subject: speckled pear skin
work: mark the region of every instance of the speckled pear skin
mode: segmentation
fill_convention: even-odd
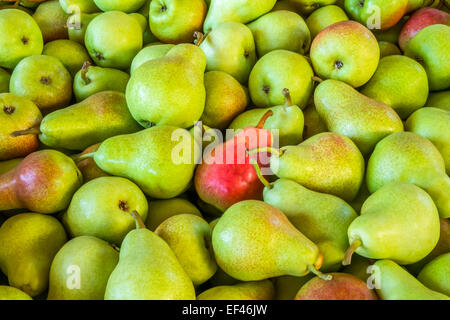
[[[48,285],[50,266],[55,255],[67,240],[67,237],[64,229],[60,222],[54,217],[35,213],[22,213],[14,216],[8,219],[0,228],[0,243],[4,244],[0,247],[0,268],[7,277],[11,286],[18,288],[33,297],[38,295],[46,290]]]
[[[119,252],[108,243],[95,237],[87,236],[82,236],[74,238],[65,244],[57,253],[51,265],[50,274],[48,300],[103,300],[107,282],[111,273],[117,265],[119,258]],[[68,271],[71,266],[78,266],[80,273],[80,288],[75,290],[68,287],[67,283],[71,275]]]
[[[41,150],[28,155],[18,166],[0,176],[0,211],[16,209],[27,209],[31,211],[46,214],[52,214],[67,208],[71,200],[72,196],[82,183],[82,175],[71,158],[56,150]]]
[[[284,275],[302,276],[309,273],[308,266],[314,266],[319,261],[319,248],[294,227],[280,210],[266,203],[256,200],[246,200],[235,204],[225,211],[213,230],[212,242],[216,260],[220,268],[234,278],[243,281],[256,281]]]
[[[450,252],[437,257],[426,265],[418,275],[417,279],[426,286],[431,289],[442,293],[450,297],[450,276],[449,278],[450,270]]]
[[[200,119],[204,109],[206,96],[204,81],[204,73],[206,66],[206,56],[200,48],[192,44],[180,44],[171,49],[164,57],[148,61],[134,71],[127,85],[126,94],[129,109],[135,120],[145,127],[148,127],[152,124],[161,125],[172,125],[187,128],[193,126],[194,122]]]
[[[199,146],[193,147],[196,143],[188,131],[174,127],[162,125],[143,130],[133,134],[117,136],[108,139],[103,142],[94,156],[95,162],[101,169],[110,174],[127,178],[134,182],[149,196],[160,199],[169,199],[177,196],[186,190],[191,182],[195,167],[195,160],[200,150]],[[191,153],[186,162],[177,164],[172,160],[172,152],[177,147],[182,147]],[[183,137],[181,141],[172,140],[172,134],[177,130],[182,130],[176,132],[183,133]]]
[[[352,207],[338,197],[331,195],[312,191],[291,180],[285,179],[279,179],[272,184],[272,188],[264,188],[264,201],[276,207],[282,211],[296,228],[306,236],[317,244],[324,258],[323,266],[320,271],[327,272],[338,271],[348,246],[347,230],[350,224],[357,216]]]
[[[2,93],[0,96],[0,121],[1,125],[0,132],[0,160],[7,160],[19,157],[25,156],[37,149],[39,145],[39,141],[36,135],[29,135],[14,137],[11,134],[16,131],[25,130],[39,124],[42,119],[42,114],[35,104],[30,100],[11,93]]]
[[[133,118],[129,112],[124,94],[119,92],[109,91],[104,91],[93,95],[81,102],[66,108],[55,111],[44,117],[40,127],[41,133],[39,137],[42,143],[53,148],[62,148],[70,150],[82,150],[94,144],[101,142],[110,137],[118,135],[132,133],[143,129]]]
[[[197,300],[273,300],[275,295],[275,291],[273,283],[269,280],[261,280],[263,281],[248,282],[244,282],[233,285],[225,286],[219,286],[211,288],[205,291],[198,295]]]
[[[175,255],[166,242],[154,233],[147,229],[137,229],[128,233],[123,242],[121,248],[119,262],[109,278],[105,294],[105,300],[195,300],[196,296],[192,282],[178,261]]]
[[[153,231],[166,219],[178,214],[189,214],[196,215],[202,218],[202,214],[196,206],[187,200],[182,198],[171,198],[173,199],[159,200],[155,200],[149,201],[149,213],[145,222],[147,228]]]
[[[378,259],[390,259],[400,264],[412,264],[424,258],[431,252],[438,242],[440,230],[439,214],[430,196],[422,189],[412,184],[396,182],[386,185],[371,195],[363,205],[360,216],[353,221],[348,229],[349,244],[361,239],[362,244],[355,252],[367,258]]]
[[[351,139],[356,144],[363,154],[369,154],[378,142],[389,134],[396,132],[403,131],[403,124],[400,118],[394,110],[390,107],[381,102],[369,98],[361,94],[350,86],[342,82],[334,80],[326,80],[319,84],[315,91],[314,98],[316,109],[326,124],[330,131],[344,135]]]
[[[280,178],[290,179],[300,184],[309,189],[320,192],[335,195],[345,200],[350,201],[356,196],[363,180],[364,174],[364,159],[357,147],[351,140],[341,135],[327,132],[315,135],[296,146],[286,146],[281,149],[283,152],[281,156],[272,155],[270,162],[270,166],[273,172]]]
[[[379,277],[380,288],[376,290],[379,297],[383,300],[450,300],[450,298],[443,294],[432,290],[426,287],[399,265],[390,260],[379,260],[375,264],[379,271],[374,274],[374,275]]]
[[[437,148],[427,139],[417,134],[410,132],[400,132],[391,135],[379,142],[371,156],[368,162],[366,179],[369,190],[372,193],[388,183],[396,181],[413,183],[422,188],[432,197],[439,211],[440,217],[445,218],[450,217],[450,179],[445,170],[445,164],[443,159]]]
[[[0,285],[0,300],[9,300],[7,301],[16,300],[33,300],[29,295],[22,291],[16,288],[9,286]]]

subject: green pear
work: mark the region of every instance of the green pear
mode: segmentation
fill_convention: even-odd
[[[251,30],[244,24],[237,22],[226,22],[221,24],[205,36],[207,37],[201,42],[200,47],[205,54],[207,63],[206,68],[207,71],[222,71],[228,73],[241,83],[245,84],[256,61],[256,52],[254,39]]]
[[[51,1],[41,2],[33,15],[34,19],[39,26],[41,30],[43,37],[44,42],[54,41],[60,39],[67,39],[68,37],[67,20],[69,16],[61,7],[58,0],[53,0]]]
[[[149,212],[145,223],[148,229],[154,231],[162,222],[171,217],[180,214],[188,214],[197,216],[202,217],[201,212],[197,208],[197,207],[187,200],[182,198],[172,198],[174,199],[160,200],[154,200],[149,202]]]
[[[23,59],[16,67],[11,75],[10,86],[10,92],[29,99],[36,103],[40,110],[46,112],[65,107],[70,103],[72,96],[72,79],[70,74],[59,59],[51,56],[41,55],[35,55]]]
[[[100,11],[100,10],[96,5],[94,1],[95,0],[59,0],[61,7],[65,12],[70,14],[71,13],[77,14],[78,13],[95,13]]]
[[[356,197],[350,202],[349,203],[356,212],[359,213],[361,210],[363,204],[367,199],[370,195],[370,193],[367,187],[367,185],[366,183],[362,183],[361,187]]]
[[[347,201],[354,199],[358,192],[364,177],[364,160],[362,155],[354,143],[346,137],[338,134],[328,132],[315,135],[296,146],[287,146],[282,148],[279,152],[273,153],[270,159],[270,168],[279,178],[292,180],[309,189],[319,192],[331,194],[339,197]]]
[[[322,257],[317,246],[294,227],[280,210],[266,203],[256,200],[247,200],[236,203],[226,210],[213,230],[212,242],[217,264],[228,274],[241,281],[256,281],[284,275],[303,276],[310,272],[321,273],[315,269],[321,268]]]
[[[40,29],[37,23],[29,14],[17,9],[4,9],[0,11],[0,34],[4,35],[0,39],[0,67],[12,69],[24,58],[29,56],[41,54],[43,49],[43,37]]]
[[[135,56],[132,62],[130,69],[130,74],[132,74],[135,70],[146,62],[155,59],[160,58],[165,56],[169,50],[175,46],[172,44],[165,44],[155,43],[144,48]]]
[[[0,300],[33,300],[29,295],[22,291],[16,288],[8,286],[0,285]]]
[[[411,264],[420,260],[429,254],[436,245],[439,239],[440,224],[438,211],[430,196],[420,188],[412,184],[399,182],[386,185],[371,195],[362,206],[361,215],[352,222],[348,229],[348,238],[351,245],[345,260],[344,264],[348,266],[353,250],[364,257],[375,259],[391,259],[400,264]]]
[[[150,26],[148,22],[148,13],[146,17],[144,14],[138,13],[131,13],[130,16],[131,16],[137,20],[141,26],[141,27],[143,34],[143,45],[146,46],[144,45],[154,42],[159,40],[151,33]]]
[[[369,190],[372,193],[389,183],[395,181],[412,183],[424,189],[433,199],[437,207],[442,218],[450,218],[450,199],[448,195],[450,192],[450,179],[445,170],[445,163],[443,157],[435,146],[427,139],[417,134],[409,132],[400,132],[388,136],[378,143],[368,162],[366,179]]]
[[[378,42],[380,49],[380,59],[384,58],[384,57],[396,55],[401,55],[401,52],[398,46],[393,43],[385,41],[378,41]]]
[[[408,119],[405,126],[406,130],[420,135],[426,138],[432,142],[440,152],[443,157],[445,164],[447,174],[450,174],[450,130],[447,129],[450,128],[450,110],[448,111],[436,108],[429,107],[420,109],[413,113]]]
[[[392,133],[403,131],[403,124],[400,118],[394,110],[389,106],[383,103],[369,98],[363,95],[346,83],[334,80],[326,80],[319,84],[314,93],[314,102],[317,110],[322,119],[326,124],[329,130],[349,137],[356,144],[363,154],[369,154],[380,140]]]
[[[390,260],[381,260],[376,262],[374,266],[377,268],[374,274],[379,283],[379,287],[376,291],[379,297],[384,300],[450,300],[449,297],[441,293],[432,290],[426,287],[399,265]]]
[[[142,48],[143,43],[142,30],[138,21],[134,18],[121,11],[108,11],[97,16],[87,25],[85,36],[85,45],[89,53],[96,65],[103,67],[108,67],[120,69],[126,69],[130,67],[133,58]]]
[[[141,213],[143,219],[147,219],[148,204],[144,194],[135,184],[125,178],[115,177],[101,177],[90,181],[82,186],[74,195],[69,207],[64,216],[63,220],[70,234],[74,236],[93,236],[118,245],[120,244],[128,232],[134,229],[134,220],[130,213],[135,210]]]
[[[256,19],[257,18],[268,12],[274,7],[276,0],[261,0],[256,2],[254,1],[250,2],[246,0],[211,0],[206,18],[203,27],[205,32],[208,32],[225,22],[239,22],[245,24]]]
[[[0,93],[4,93],[9,92],[9,89],[10,75],[7,71],[1,68],[0,69]]]
[[[84,62],[87,61],[91,62],[90,57],[85,48],[80,44],[74,41],[68,40],[57,40],[46,43],[42,54],[55,57],[59,59],[70,73],[73,78],[82,67]]]
[[[354,21],[343,21],[334,24],[321,31],[314,39],[312,43],[310,53],[311,59],[314,69],[318,75],[323,78],[339,80],[345,82],[354,87],[359,87],[367,83],[376,71],[380,57],[380,49],[377,41],[373,34],[364,26]]]
[[[425,106],[428,107],[432,107],[442,109],[449,111],[450,111],[450,90],[446,91],[445,91],[430,93],[427,102]]]
[[[293,12],[284,10],[270,12],[259,18],[248,25],[253,34],[258,55],[260,57],[273,50],[282,49],[304,54],[308,52],[311,41],[311,37],[310,32],[305,22],[301,16]]]
[[[199,120],[204,110],[205,102],[204,72],[206,64],[206,59],[202,50],[193,44],[181,44],[170,49],[166,55],[158,59],[150,60],[134,71],[127,86],[126,93],[127,101],[131,114],[143,127],[150,127],[154,125],[170,125],[185,128],[191,127],[195,121]]]
[[[88,13],[81,13],[80,15],[76,14],[70,16],[67,21],[68,32],[68,36],[70,40],[77,42],[84,45],[85,41],[85,35],[87,27],[94,18],[101,13],[86,14]]]
[[[48,286],[50,266],[55,255],[67,240],[66,234],[63,227],[57,219],[51,216],[32,213],[22,213],[14,216],[8,219],[0,228],[0,241],[3,245],[0,249],[0,269],[8,278],[10,285],[19,289],[33,297],[38,295],[46,290]]]
[[[316,10],[317,8],[334,4],[337,0],[289,0],[289,1],[297,6],[302,14],[308,15],[310,13]]]
[[[110,138],[103,142],[94,156],[94,160],[102,170],[113,175],[125,177],[133,181],[149,196],[161,199],[168,199],[178,196],[188,188],[193,176],[196,161],[200,151],[194,139],[187,130],[169,126],[156,126],[133,134],[123,135]],[[177,138],[183,140],[178,143]]]
[[[207,222],[197,215],[187,214],[179,214],[168,218],[159,225],[155,231],[155,234],[161,237],[170,246],[181,265],[191,279],[194,285],[199,285],[205,282],[213,276],[217,269],[217,265],[214,259],[214,254],[211,247],[211,228]]]
[[[348,17],[344,10],[339,7],[335,5],[328,5],[319,8],[311,13],[306,20],[306,23],[311,33],[311,38],[315,38],[322,30],[333,24],[343,21],[349,21]]]
[[[285,179],[280,179],[275,182],[267,186],[264,190],[264,201],[274,206],[282,211],[296,228],[306,236],[317,244],[324,258],[324,262],[321,271],[330,272],[338,271],[341,265],[345,252],[348,247],[347,230],[350,224],[357,216],[353,208],[344,201],[339,198],[332,195],[312,191],[291,180]]]
[[[417,278],[419,281],[427,287],[438,292],[440,292],[450,297],[450,281],[449,277],[450,271],[450,252],[445,254],[441,255],[434,259],[430,262],[422,269]]]
[[[282,93],[284,88],[288,89],[292,98],[292,103],[303,109],[306,105],[313,91],[313,82],[312,78],[314,74],[312,69],[306,58],[300,54],[285,50],[275,50],[263,56],[255,65],[250,74],[249,81],[249,90],[251,98],[255,105],[260,108],[281,105],[284,103],[285,98]]]
[[[230,129],[237,130],[256,126],[261,118],[270,110],[273,112],[273,115],[266,120],[263,127],[264,128],[272,131],[273,136],[281,147],[288,145],[297,145],[302,141],[303,137],[304,118],[302,110],[298,106],[293,105],[290,97],[289,90],[285,89],[284,91],[285,99],[285,103],[284,105],[267,108],[255,108],[242,113],[235,118],[229,126]]]
[[[263,280],[261,281],[245,282],[241,282],[233,285],[225,286],[217,286],[209,289],[205,291],[198,295],[197,300],[272,300],[275,295],[275,291],[273,283],[269,280]]]
[[[274,279],[274,284],[276,293],[275,300],[294,300],[297,293],[303,285],[315,276],[311,274],[302,277],[284,276],[279,277]]]
[[[424,6],[424,2],[427,2],[423,0],[409,0],[408,3],[406,11],[406,13],[408,13],[412,11],[414,11]]]
[[[13,169],[19,165],[23,159],[24,158],[17,158],[15,159],[8,160],[2,161],[0,161],[0,175]]]
[[[317,134],[329,131],[328,130],[327,127],[323,120],[322,120],[313,103],[311,103],[303,110],[304,118],[304,124],[303,137],[305,140]]]
[[[96,3],[94,4],[103,11],[120,11],[128,13],[135,12],[141,8],[145,4],[146,0],[92,0]]]
[[[205,109],[200,119],[204,125],[221,130],[225,129],[233,119],[244,111],[248,103],[246,92],[239,82],[230,75],[222,71],[211,71],[206,73],[204,79],[206,95]],[[257,124],[259,120],[257,120],[253,125]]]
[[[406,50],[405,55],[417,60],[422,64],[428,76],[430,91],[441,91],[450,88],[450,65],[448,62],[450,59],[450,42],[442,39],[450,39],[450,27],[442,24],[438,24],[425,27],[412,38]]]
[[[82,101],[93,95],[102,91],[113,91],[125,93],[127,84],[130,77],[127,73],[117,69],[92,66],[88,60],[82,66],[82,67],[76,74],[74,78],[73,89],[75,97],[78,102]]]
[[[424,69],[419,63],[412,59],[401,55],[395,55],[381,59],[376,72],[367,84],[362,87],[360,92],[368,97],[386,104],[394,109],[402,119],[406,119],[410,115],[416,110],[424,106],[427,100],[429,91],[427,74]]]
[[[192,282],[178,261],[174,253],[167,243],[158,236],[146,228],[137,214],[135,214],[138,219],[138,229],[130,231],[125,238],[121,246],[119,262],[109,278],[106,289],[105,296],[105,300],[195,300],[195,291]]]

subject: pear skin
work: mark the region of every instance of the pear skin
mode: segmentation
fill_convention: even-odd
[[[154,200],[149,202],[149,213],[146,221],[146,225],[149,230],[154,231],[162,222],[171,217],[175,215],[182,214],[189,214],[201,217],[203,216],[196,206],[187,200],[182,198],[172,198],[174,199],[160,200]]]
[[[197,299],[200,300],[273,300],[275,293],[274,286],[270,280],[261,280],[263,281],[246,282],[242,282],[237,284],[226,286],[219,286],[211,288],[205,291],[198,295]]]

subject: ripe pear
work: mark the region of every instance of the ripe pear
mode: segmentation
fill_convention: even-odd
[[[439,239],[440,224],[438,211],[431,198],[424,190],[412,184],[397,182],[386,185],[371,195],[362,206],[361,215],[352,222],[348,229],[348,235],[350,246],[343,264],[348,265],[353,251],[365,257],[375,259],[390,259],[400,264],[412,264],[422,259],[430,253],[436,245]]]
[[[426,287],[399,265],[390,260],[379,260],[373,265],[377,268],[374,275],[379,283],[379,286],[376,291],[379,297],[384,300],[450,300],[449,297],[441,293],[432,290]]]
[[[245,282],[241,282],[233,285],[223,286],[217,286],[209,289],[205,291],[198,295],[197,300],[273,300],[275,295],[275,291],[273,283],[269,280],[263,280],[261,281]]]
[[[172,250],[167,243],[154,233],[147,229],[138,215],[135,213],[137,220],[138,229],[130,231],[125,238],[122,244],[120,252],[119,262],[109,278],[106,289],[105,296],[105,300],[195,300],[195,292],[193,284],[189,277],[183,269]]]
[[[95,0],[59,0],[62,9],[68,14],[73,13],[81,12],[82,13],[95,13],[100,11],[100,10],[96,5],[94,1]]]
[[[393,43],[385,41],[378,41],[378,42],[380,49],[380,59],[384,58],[384,57],[396,55],[401,55],[401,52],[399,48]]]
[[[351,139],[356,144],[363,154],[369,154],[380,140],[392,133],[403,131],[403,124],[400,118],[394,110],[389,106],[375,100],[369,98],[363,95],[346,83],[334,80],[326,80],[319,84],[314,93],[314,102],[317,110],[322,119],[326,124],[329,130],[346,136]]]
[[[446,91],[445,91],[430,93],[427,102],[425,106],[428,107],[432,107],[442,109],[449,111],[450,111],[450,90]]]
[[[0,285],[0,300],[10,300],[8,301],[15,300],[33,300],[29,295],[22,291],[16,288],[9,286]]]
[[[9,92],[9,89],[10,75],[7,71],[1,68],[0,69],[0,93],[5,93]]]
[[[52,56],[58,58],[69,72],[73,78],[80,69],[81,69],[85,61],[91,62],[90,57],[86,50],[82,45],[77,42],[69,40],[62,39],[49,42],[45,44],[43,52],[44,55]]]
[[[25,156],[37,149],[39,145],[39,141],[36,134],[18,137],[13,137],[12,133],[19,130],[24,130],[37,125],[41,122],[42,118],[41,112],[33,102],[25,98],[9,93],[2,93],[0,96],[0,123],[2,124],[0,130],[0,160],[7,160]]]
[[[72,239],[63,246],[58,252],[52,262],[50,271],[48,300],[103,300],[107,283],[110,275],[118,263],[119,257],[118,251],[105,241],[89,236],[81,236]]]
[[[39,26],[41,30],[43,37],[44,42],[47,42],[60,39],[68,39],[68,31],[66,26],[69,15],[65,12],[63,10],[60,5],[58,0],[53,0],[40,3],[33,15],[34,19]]]
[[[388,136],[378,143],[368,162],[366,180],[370,192],[374,192],[383,186],[393,181],[413,183],[424,189],[433,199],[437,207],[442,218],[450,218],[450,200],[448,196],[450,192],[450,179],[445,171],[445,163],[442,156],[436,147],[427,139],[417,134],[410,132],[400,132]]]
[[[437,257],[430,262],[422,269],[417,278],[420,282],[429,288],[438,292],[440,292],[450,297],[450,280],[449,276],[450,272],[450,252],[445,254],[444,254]]]
[[[323,78],[339,80],[344,82],[356,88],[361,86],[368,82],[375,72],[377,68],[380,57],[380,50],[376,39],[372,33],[364,26],[354,21],[343,21],[334,24],[322,30],[314,39],[312,43],[310,53],[311,59],[314,69],[319,76]]]
[[[135,70],[146,62],[155,59],[163,57],[167,54],[168,51],[174,47],[174,44],[169,44],[156,43],[149,45],[142,49],[134,58],[131,65],[130,70],[131,75]]]
[[[147,219],[148,204],[144,194],[135,184],[125,178],[117,177],[100,177],[85,184],[75,193],[65,214],[63,220],[69,232],[73,236],[93,236],[115,244],[119,245],[129,231],[134,229],[134,220],[130,213],[135,210],[141,213],[143,219]]]
[[[213,230],[212,242],[217,264],[228,274],[241,281],[256,281],[284,275],[303,276],[311,271],[317,273],[322,264],[322,257],[317,246],[294,227],[280,210],[259,200],[246,200],[235,204],[225,211]]]
[[[46,112],[65,107],[70,103],[72,96],[72,79],[70,74],[59,59],[51,56],[41,55],[35,55],[23,59],[16,67],[11,75],[10,88],[10,92],[23,97],[30,99],[38,106],[41,111]]]
[[[306,20],[306,23],[311,33],[311,39],[315,38],[321,31],[329,26],[338,22],[345,21],[349,21],[348,17],[343,9],[338,6],[334,5],[328,5],[319,8],[314,11],[310,14]]]
[[[105,12],[108,11],[120,11],[128,13],[135,12],[140,9],[144,5],[147,0],[93,0],[96,6],[100,9]]]
[[[302,109],[305,107],[313,91],[313,82],[312,78],[314,74],[312,69],[306,58],[300,54],[285,50],[276,50],[270,52],[262,57],[255,65],[250,74],[249,81],[249,90],[251,98],[255,105],[261,108],[282,105],[285,99],[282,92],[285,87],[289,90],[292,100],[292,104],[296,105]]]
[[[0,249],[0,269],[8,278],[10,285],[19,289],[32,297],[36,296],[45,291],[48,286],[49,273],[51,264],[54,257],[59,250],[67,240],[66,234],[64,228],[55,217],[33,213],[22,213],[14,216],[8,219],[0,228],[0,241],[3,245]]]
[[[29,56],[41,54],[43,49],[43,37],[40,29],[37,23],[29,14],[17,9],[4,9],[0,11],[0,32],[3,36],[0,39],[0,67],[11,69],[15,68],[18,63],[24,58]]]
[[[197,207],[187,200],[182,198],[172,198],[174,199],[160,200],[154,200],[149,202],[149,213],[145,222],[146,225],[149,230],[153,231],[163,222],[167,219],[173,216],[181,214],[188,214],[197,216],[202,217],[201,212],[197,208]]]
[[[237,22],[225,22],[207,34],[200,47],[205,54],[207,63],[206,68],[207,71],[222,71],[228,73],[241,83],[245,84],[249,77],[250,72],[255,64],[256,60],[256,52],[254,39],[251,30],[244,24]]]
[[[323,120],[322,120],[313,103],[311,103],[303,110],[304,118],[304,126],[303,137],[305,140],[317,134],[329,131],[328,130],[327,127]]]
[[[84,45],[85,41],[85,35],[87,27],[94,18],[101,13],[94,13],[90,14],[86,13],[81,13],[80,15],[74,14],[69,17],[67,21],[68,33],[69,40],[77,42]],[[89,0],[92,1],[94,0]]]

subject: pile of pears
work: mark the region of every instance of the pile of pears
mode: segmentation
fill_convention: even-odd
[[[16,1],[0,1],[0,300],[450,300],[450,1],[425,0],[316,0],[60,0]]]

